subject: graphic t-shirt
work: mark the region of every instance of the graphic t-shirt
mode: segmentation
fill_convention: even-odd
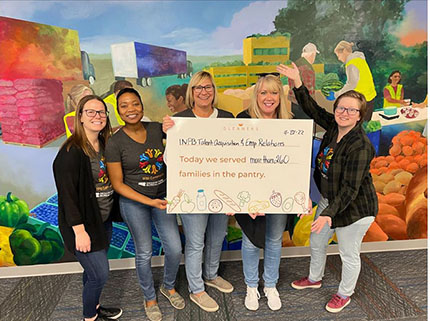
[[[317,168],[321,173],[321,194],[325,197],[327,197],[328,185],[328,172],[330,165],[336,146],[337,146],[336,139],[334,139],[331,143],[322,150],[317,156]]]
[[[100,212],[103,222],[107,220],[111,211],[113,204],[113,195],[114,191],[112,187],[111,183],[107,174],[106,163],[104,155],[104,152],[101,148],[96,158],[90,158],[91,167],[96,190],[96,196],[100,210]]]
[[[166,167],[163,159],[164,147],[163,142],[164,134],[160,123],[154,122],[142,122],[143,125],[147,132],[147,138],[145,143],[138,143],[127,135],[122,128],[116,132],[108,142],[106,149],[106,160],[108,163],[121,162],[124,183],[136,191],[146,196],[153,198],[163,198],[166,194]]]

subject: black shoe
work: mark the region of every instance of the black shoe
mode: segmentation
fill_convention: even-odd
[[[118,308],[110,308],[104,307],[100,305],[98,309],[97,308],[98,318],[103,317],[110,320],[115,320],[119,318],[122,314],[123,313],[122,309]],[[105,319],[100,319],[103,320]]]

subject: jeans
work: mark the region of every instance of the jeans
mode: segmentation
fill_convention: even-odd
[[[185,236],[185,266],[188,283],[191,293],[198,293],[204,291],[204,282],[202,278],[202,260],[204,251],[204,256],[203,277],[207,280],[212,280],[216,278],[218,271],[222,247],[223,242],[227,232],[228,216],[223,214],[182,214],[181,218]]]
[[[84,270],[83,275],[83,292],[82,296],[83,306],[83,314],[84,318],[89,318],[94,317],[97,313],[96,307],[99,303],[100,296],[103,288],[108,278],[109,270],[109,264],[107,254],[108,249],[104,249],[97,251],[84,253],[75,250],[75,255]],[[110,240],[112,233],[112,222],[108,219],[104,224],[109,240]]]
[[[265,238],[264,261],[264,270],[263,277],[266,288],[276,287],[279,276],[279,269],[282,245],[282,238],[285,228],[287,220],[287,214],[266,214],[266,227]],[[258,287],[259,277],[259,267],[260,249],[252,244],[248,237],[243,232],[242,237],[242,249],[241,249],[243,265],[243,271],[245,278],[245,283],[250,287],[254,288]]]
[[[342,270],[341,281],[338,289],[338,293],[345,296],[351,296],[354,292],[355,287],[358,279],[361,267],[360,250],[363,237],[374,220],[374,216],[367,216],[347,226],[332,229],[326,224],[319,234],[312,232],[310,238],[311,260],[310,266],[309,279],[313,281],[320,281],[324,274],[326,259],[326,250],[328,245],[328,241],[336,231],[340,256],[342,261]],[[328,206],[328,200],[321,196],[315,216],[315,220],[319,217],[320,213]]]
[[[153,279],[151,266],[152,250],[152,241],[151,220],[153,221],[161,241],[165,254],[163,286],[168,290],[174,288],[182,254],[182,250],[176,216],[172,214],[166,214],[166,211],[147,205],[137,202],[121,196],[119,201],[121,214],[131,233],[134,242],[136,255],[135,256],[136,269],[140,285],[143,291],[144,297],[146,301],[156,300],[156,296]]]

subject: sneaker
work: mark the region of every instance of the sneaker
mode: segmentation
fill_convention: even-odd
[[[326,306],[326,310],[333,313],[337,313],[343,310],[351,301],[350,297],[345,298],[345,299],[341,297],[337,294],[334,294],[331,299],[327,304]]]
[[[247,293],[245,299],[245,306],[248,310],[255,311],[259,308],[259,304],[258,300],[260,299],[260,295],[258,289],[259,288],[254,288],[247,286]]]
[[[161,321],[162,319],[162,315],[159,307],[158,304],[153,305],[149,307],[146,306],[146,301],[144,301],[144,307],[147,318],[151,321]]]
[[[209,286],[213,287],[224,293],[231,293],[234,289],[234,288],[231,283],[219,276],[212,280],[205,280],[204,283]]]
[[[122,314],[123,313],[122,309],[118,308],[110,308],[104,307],[100,305],[97,311],[99,317],[105,317],[108,319],[115,320],[119,318]]]
[[[180,310],[184,309],[185,305],[185,301],[181,295],[177,292],[173,293],[175,294],[170,294],[170,292],[162,285],[160,288],[160,293],[164,295],[169,301],[172,306],[176,309]]]
[[[203,310],[209,312],[216,312],[219,308],[217,302],[213,299],[204,291],[201,295],[197,296],[196,294],[191,293],[190,296],[191,301],[192,301],[196,304]]]
[[[268,305],[271,310],[275,311],[280,309],[282,305],[279,295],[278,291],[277,291],[276,287],[270,288],[266,288],[265,286],[264,291],[266,298],[267,296],[268,301]]]
[[[320,288],[322,284],[322,282],[320,281],[314,282],[310,282],[307,276],[303,278],[292,282],[291,285],[294,288],[299,290],[309,288]]]

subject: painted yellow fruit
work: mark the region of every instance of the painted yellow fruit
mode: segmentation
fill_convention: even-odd
[[[317,207],[316,205],[313,209],[312,214],[308,215],[305,216],[298,221],[295,226],[292,238],[292,240],[295,246],[309,246],[310,244],[311,225],[314,220],[315,215]],[[332,238],[329,239],[328,244],[330,244],[333,240],[337,242],[336,234],[334,234]]]
[[[0,267],[12,266],[16,265],[13,260],[13,255],[10,246],[9,241],[9,237],[12,232],[13,232],[14,228],[0,226]]]

